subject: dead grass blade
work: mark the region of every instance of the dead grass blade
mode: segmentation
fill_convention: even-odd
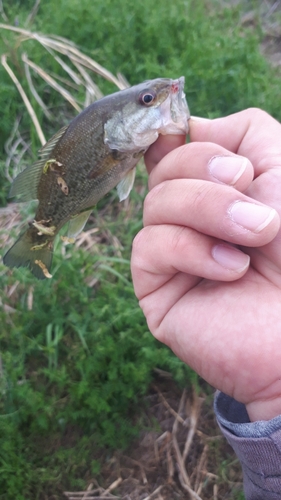
[[[0,13],[5,22],[8,22],[8,19],[4,11],[3,4],[2,0],[0,0]]]
[[[179,471],[179,478],[181,485],[189,494],[191,499],[198,500],[202,500],[202,498],[193,490],[191,486],[190,479],[187,473],[183,456],[180,451],[179,445],[177,440],[177,436],[178,424],[179,424],[178,419],[175,419],[173,427],[172,434],[173,445],[176,456],[177,464]],[[179,415],[181,413],[185,405],[186,399],[186,391],[184,390],[181,398],[179,406],[178,413]],[[187,439],[188,441],[188,436]]]
[[[57,81],[53,78],[44,70],[36,64],[30,60],[28,58],[26,55],[23,55],[22,60],[27,64],[43,79],[52,87],[59,93],[80,113],[81,109],[77,102],[73,97],[66,89],[56,82]]]
[[[156,385],[153,385],[153,387],[158,393],[162,401],[165,406],[169,411],[175,418],[178,421],[182,424],[185,425],[185,422],[183,418],[174,410],[171,407],[159,389]]]
[[[203,482],[200,483],[201,475],[202,477],[202,471],[204,467],[206,462],[208,449],[208,445],[206,443],[204,447],[204,448],[197,466],[196,469],[196,477],[194,485],[194,488],[197,493],[197,494],[201,494],[201,493],[203,486]]]
[[[70,492],[64,492],[64,495],[68,497],[68,500],[113,500],[118,498],[110,493],[110,492],[118,487],[121,482],[124,480],[120,477],[112,483],[107,489],[100,488],[96,489],[92,489],[93,485],[91,482],[86,491]]]
[[[73,63],[76,67],[80,73],[85,83],[86,89],[88,92],[94,96],[94,99],[99,99],[103,97],[103,94],[98,87],[93,81],[90,76],[80,63],[76,62],[73,61]]]
[[[58,63],[71,78],[77,86],[78,84],[78,86],[82,84],[82,81],[76,73],[72,69],[69,65],[65,63],[61,57],[55,54],[54,50],[53,50],[47,47],[45,47],[46,49],[50,54]]]
[[[111,491],[117,488],[123,480],[122,479],[120,476],[119,478],[112,483],[103,493],[104,496],[108,495]]]
[[[29,86],[31,92],[37,102],[41,108],[42,108],[43,112],[48,119],[52,119],[53,117],[37,92],[33,84],[32,78],[30,73],[29,66],[27,63],[26,58],[27,60],[27,55],[23,53],[22,58],[22,59],[24,63],[25,74],[27,82]]]
[[[34,289],[33,285],[32,287],[31,285],[28,289],[27,302],[27,308],[30,312],[33,308],[33,301],[34,293],[33,295]]]
[[[38,10],[41,0],[36,0],[34,5],[31,11],[26,20],[25,25],[28,26],[28,25],[32,24],[33,21],[38,11]]]
[[[1,57],[1,62],[3,66],[6,70],[9,75],[17,88],[23,100],[29,114],[32,120],[39,138],[42,145],[44,145],[46,142],[44,135],[36,115],[32,106],[24,90],[16,76],[10,67],[7,63],[5,54],[4,53]]]
[[[80,51],[73,42],[64,38],[57,36],[46,36],[42,34],[14,26],[1,23],[0,30],[7,30],[15,33],[19,35],[15,43],[15,51],[27,40],[33,40],[40,44],[60,66],[66,75],[66,79],[61,75],[54,75],[49,71],[32,61],[27,53],[23,53],[21,56],[23,62],[26,79],[30,92],[48,119],[52,120],[53,116],[38,93],[32,79],[32,74],[31,69],[70,104],[77,112],[81,112],[80,99],[75,97],[75,93],[82,87],[85,93],[84,102],[84,107],[88,106],[97,99],[101,98],[103,95],[99,88],[92,78],[90,72],[94,72],[112,83],[120,90],[129,87],[127,80],[119,72],[116,76],[92,59]],[[45,144],[45,138],[37,117],[28,97],[14,72],[7,62],[7,55],[2,55],[2,64],[15,84],[33,122],[41,144]],[[27,24],[31,23],[38,8],[40,0],[36,0],[33,8],[27,20]],[[9,164],[15,158],[13,157],[9,159]],[[0,2],[0,14],[2,4]],[[14,147],[14,152],[18,153]],[[70,88],[70,92],[66,87]]]
[[[189,430],[185,445],[185,447],[182,456],[184,463],[188,455],[195,433],[199,416],[200,412],[200,405],[201,407],[200,401],[197,395],[193,389],[193,403],[191,407],[191,410],[189,422]]]
[[[81,52],[72,42],[61,37],[53,36],[47,36],[10,25],[0,24],[0,29],[4,29],[18,33],[23,36],[21,38],[21,44],[24,40],[31,39],[37,40],[45,49],[49,48],[55,51],[65,55],[72,61],[86,67],[116,85],[121,90],[128,87],[128,83],[122,75],[115,76],[105,68],[92,59]]]
[[[154,490],[154,492],[153,492],[148,496],[143,499],[144,500],[149,500],[155,496],[157,494],[163,489],[163,485],[160,485],[159,487]]]
[[[112,73],[92,59],[84,54],[78,49],[74,46],[67,43],[56,40],[46,37],[35,37],[45,46],[47,46],[67,56],[71,60],[77,62],[86,67],[87,67],[104,78],[113,83],[121,90],[125,88],[124,82],[115,77]]]
[[[214,484],[213,489],[213,500],[218,500],[218,488],[217,484]]]
[[[21,118],[16,118],[14,126],[10,135],[4,146],[7,157],[5,163],[5,176],[11,183],[15,177],[20,171],[20,165],[22,158],[29,149],[32,142],[26,142],[19,132],[19,125]]]

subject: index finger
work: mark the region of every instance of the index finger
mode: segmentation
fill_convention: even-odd
[[[161,159],[165,156],[171,151],[185,144],[186,140],[186,135],[159,135],[159,136],[156,142],[152,144],[148,150],[145,155],[145,164],[149,174],[153,168],[159,163]]]

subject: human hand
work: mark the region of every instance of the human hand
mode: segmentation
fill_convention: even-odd
[[[175,353],[212,385],[246,405],[250,420],[268,420],[281,413],[281,233],[280,229],[281,199],[281,125],[266,113],[256,109],[250,109],[227,117],[214,120],[190,119],[190,144],[184,144],[184,138],[177,136],[161,137],[146,153],[146,162],[149,173],[149,191],[144,204],[144,227],[134,240],[132,256],[132,273],[135,290],[151,331],[156,338],[170,347]]]

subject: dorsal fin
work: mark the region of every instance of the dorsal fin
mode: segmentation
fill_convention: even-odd
[[[64,134],[66,131],[69,125],[67,125],[63,127],[53,136],[47,142],[38,152],[40,157],[47,159],[47,157],[52,151],[59,140]]]
[[[65,132],[68,127],[68,125],[59,130],[39,151],[39,154],[42,158],[33,164],[29,166],[18,175],[14,180],[11,187],[9,195],[10,199],[12,197],[19,196],[19,201],[23,202],[32,200],[37,199],[37,190],[39,181],[45,164],[50,154],[59,140]]]
[[[41,174],[45,163],[45,159],[42,159],[29,166],[19,174],[14,180],[11,187],[9,194],[9,198],[12,198],[16,196],[20,197],[19,201],[23,202],[32,200],[37,199],[37,189]]]

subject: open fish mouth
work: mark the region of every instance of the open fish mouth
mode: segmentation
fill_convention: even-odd
[[[172,120],[176,123],[190,119],[190,114],[185,95],[184,90],[184,86],[185,80],[183,76],[178,79],[173,81],[171,86],[170,97],[171,104],[170,105],[170,111]]]
[[[188,121],[190,118],[190,112],[187,103],[184,91],[184,85],[185,81],[184,77],[181,77],[172,81],[168,98],[161,104],[162,124],[161,128],[158,132],[164,135],[169,134],[187,134],[189,130]]]

